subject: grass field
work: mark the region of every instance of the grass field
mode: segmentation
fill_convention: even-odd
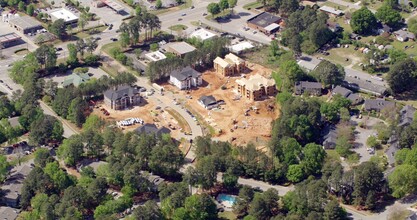
[[[180,24],[178,24],[176,25],[171,26],[167,29],[171,29],[170,30],[178,32],[178,31],[182,31],[188,28],[186,25]]]
[[[342,5],[341,5],[331,2],[328,1],[323,4],[323,5],[327,6],[332,7],[339,10],[343,10],[343,11],[347,9],[347,7]]]
[[[262,7],[263,7],[263,4],[261,2],[255,1],[256,2],[249,3],[243,6],[243,8],[248,10],[257,8]]]
[[[238,218],[236,216],[233,212],[229,211],[223,211],[225,212],[220,212],[219,214],[219,218],[222,219],[234,220]]]

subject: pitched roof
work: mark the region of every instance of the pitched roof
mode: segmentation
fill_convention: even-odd
[[[407,38],[414,39],[415,37],[416,36],[412,33],[407,31],[401,30],[397,30],[399,31],[395,31],[394,34],[395,35],[403,38]]]
[[[365,101],[365,105],[364,103],[365,110],[369,111],[372,110],[380,111],[386,108],[393,107],[395,106],[395,103],[390,101],[387,101],[383,99],[368,99],[366,100]]]
[[[177,69],[171,72],[170,75],[171,76],[175,78],[180,81],[182,81],[188,78],[194,78],[198,77],[202,75],[200,72],[198,72],[189,66],[188,66],[181,69]]]
[[[251,23],[264,28],[268,26],[273,23],[277,23],[281,21],[282,20],[281,18],[271,14],[267,12],[263,12],[247,20],[248,23]]]
[[[379,95],[383,95],[387,90],[386,87],[369,82],[365,81],[365,80],[352,77],[346,75],[343,83],[343,85],[352,89],[359,90],[366,92],[375,94]]]
[[[332,93],[333,95],[338,94],[339,94],[344,97],[346,98],[353,92],[350,90],[340,86],[336,86],[333,90]]]
[[[216,98],[211,95],[209,96],[202,96],[199,98],[199,102],[201,102],[204,106],[208,106],[213,105],[217,103]]]
[[[9,117],[8,121],[13,128],[14,128],[20,125],[19,118],[18,116],[10,118]]]
[[[8,220],[13,220],[17,219],[19,211],[16,209],[9,207],[1,206],[0,209],[0,213],[1,219]]]
[[[127,85],[123,85],[125,86],[119,86],[115,88],[110,89],[104,92],[104,97],[105,97],[111,100],[116,100],[121,98],[125,96],[129,96],[129,97],[133,96],[138,93],[137,89]]]
[[[321,6],[323,7],[318,8],[322,11],[336,15],[339,15],[343,13],[343,11],[335,9],[335,8],[327,6]]]
[[[263,86],[269,87],[270,86],[275,86],[275,81],[272,79],[268,79],[258,74],[254,75],[253,75],[248,79],[244,79],[246,78],[236,80],[236,83],[242,86],[245,86],[246,90],[253,91],[258,90]]]
[[[71,84],[77,87],[81,84],[90,80],[90,76],[88,74],[84,73],[79,73],[81,74],[72,74],[66,77],[64,81],[62,82],[62,86],[65,87],[71,85]]]
[[[155,124],[154,124],[147,123],[142,126],[135,129],[135,133],[136,132],[140,134],[142,133],[149,134],[157,134],[155,135],[169,134],[171,132],[168,128],[164,127],[162,127],[158,129]]]
[[[318,82],[301,81],[297,81],[299,82],[296,82],[296,87],[299,87],[307,89],[322,89],[322,84]]]
[[[398,126],[402,126],[406,125],[411,124],[414,119],[414,115],[416,111],[416,110],[413,106],[407,105],[400,110],[400,122]]]
[[[229,63],[222,58],[220,57],[216,57],[214,61],[213,61],[214,63],[219,65],[223,68],[229,67],[230,65]]]

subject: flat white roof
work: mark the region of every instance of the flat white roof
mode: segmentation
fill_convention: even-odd
[[[337,15],[339,15],[343,13],[343,11],[335,9],[335,8],[328,6],[324,6],[320,7],[320,11],[321,10],[325,12]]]
[[[195,31],[190,34],[190,38],[195,37],[201,39],[202,41],[212,38],[216,36],[217,35],[205,29],[200,29]]]
[[[275,23],[273,23],[269,25],[264,28],[265,30],[270,32],[280,27],[281,26]]]
[[[153,52],[152,52],[145,54],[145,57],[150,60],[153,61],[157,61],[165,59],[167,57],[164,54],[159,51],[155,51]]]
[[[104,3],[111,8],[117,12],[119,12],[123,10],[124,10],[124,8],[121,4],[114,0],[100,0]]]
[[[74,22],[78,20],[78,16],[75,15],[75,14],[68,10],[64,8],[60,8],[60,9],[55,10],[49,13],[52,18],[53,16],[53,20],[63,19],[66,23],[73,22]]]
[[[231,51],[236,52],[234,53],[238,53],[244,50],[249,49],[255,47],[252,45],[253,44],[247,41],[246,41],[230,46]]]

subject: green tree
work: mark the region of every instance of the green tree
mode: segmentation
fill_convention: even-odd
[[[229,8],[229,5],[228,0],[220,0],[219,5],[220,8],[223,12],[224,10]]]
[[[219,14],[221,10],[221,8],[219,4],[217,3],[210,3],[207,7],[207,11],[213,15]]]
[[[8,173],[9,167],[10,165],[8,161],[7,160],[6,156],[2,155],[0,155],[0,180],[2,183],[5,179]]]
[[[416,82],[415,71],[417,70],[417,66],[416,62],[412,59],[406,59],[400,61],[393,65],[389,72],[388,73],[387,77],[387,81],[391,89],[394,94],[399,94],[408,91],[412,90],[415,88]]]
[[[282,0],[280,3],[280,7],[279,11],[283,14],[285,15],[289,15],[293,12],[295,12],[299,7],[299,1],[295,0]]]
[[[336,200],[330,200],[326,205],[324,209],[323,218],[325,220],[343,220],[347,218],[346,213]]]
[[[161,211],[155,201],[151,200],[149,200],[142,206],[140,206],[134,210],[133,215],[135,219],[148,220],[161,220],[165,219]]]
[[[155,8],[158,9],[162,8],[162,1],[161,0],[157,0],[155,4]]]
[[[396,168],[388,177],[388,181],[389,185],[392,190],[392,195],[397,198],[400,198],[417,191],[417,169],[415,166],[409,165],[403,164],[405,165],[400,165],[396,167]]]
[[[304,174],[302,166],[297,164],[294,164],[289,166],[288,171],[286,175],[287,179],[292,182],[294,183],[298,183],[299,182],[304,178],[305,174]]]
[[[78,59],[77,54],[77,50],[74,44],[70,43],[67,46],[68,52],[69,50],[69,55],[67,59],[67,65],[72,65],[77,66],[79,62]]]
[[[308,175],[312,174],[316,174],[320,173],[324,160],[326,157],[326,153],[322,146],[313,143],[309,143],[304,147],[303,152],[304,156],[301,163],[305,173]]]
[[[389,5],[385,5],[381,7],[380,7],[375,14],[375,17],[381,21],[392,27],[397,27],[400,23],[402,19],[402,18],[401,14],[390,6]]]
[[[280,75],[282,80],[281,85],[281,90],[285,89],[286,90],[291,92],[295,84],[295,82],[302,80],[305,75],[304,71],[301,68],[297,63],[296,61],[291,59],[292,60],[287,60],[280,64],[279,73],[279,77]]]
[[[229,7],[233,9],[237,4],[238,0],[228,0],[228,3]]]
[[[81,14],[78,20],[77,25],[80,29],[81,27],[82,32],[83,31],[85,27],[88,23],[88,19],[89,21],[87,14],[88,13],[81,13]]]
[[[55,187],[59,190],[63,190],[72,185],[73,184],[73,180],[60,168],[58,162],[54,161],[56,162],[53,162],[47,163],[44,169],[45,174],[46,174],[50,177],[53,182]]]
[[[34,12],[35,8],[33,4],[29,4],[26,9],[26,13],[30,16],[33,16],[34,14]]]
[[[22,1],[21,0],[18,4],[18,10],[23,12],[24,10],[25,12],[25,3]]]
[[[66,28],[65,21],[63,19],[59,19],[55,21],[50,25],[48,26],[48,30],[53,34],[57,36],[60,40],[61,39],[65,38],[67,34],[66,32]]]
[[[318,81],[322,83],[327,87],[331,86],[332,85],[340,85],[344,79],[345,75],[345,73],[343,67],[338,66],[326,60],[322,60],[319,64],[315,69],[312,74]]]
[[[384,179],[383,174],[379,167],[375,164],[371,162],[364,162],[355,168],[354,173],[354,191],[353,193],[355,205],[365,205],[371,209],[375,206],[376,201],[374,192],[380,192],[382,188],[382,184]]]
[[[66,165],[71,166],[75,166],[77,162],[81,159],[84,152],[84,144],[82,140],[82,137],[78,135],[74,135],[69,138],[64,140],[62,144],[60,145],[58,149],[57,154],[59,158],[64,159]]]
[[[207,190],[211,188],[214,184],[216,181],[217,177],[217,173],[214,161],[214,159],[212,156],[208,156],[199,160],[196,167],[197,172],[199,175],[198,181],[202,188]]]
[[[55,48],[51,45],[46,45],[44,44],[35,50],[34,54],[39,64],[40,64],[46,69],[50,69],[56,66],[57,56]]]
[[[120,35],[120,43],[121,47],[125,48],[126,47],[130,44],[130,36],[128,32],[122,32]]]
[[[224,186],[228,189],[234,189],[236,186],[238,182],[238,179],[239,177],[233,174],[231,170],[228,170],[228,171],[224,173],[222,177],[223,183]]]
[[[217,219],[217,212],[215,203],[213,201],[209,195],[205,194],[202,194],[198,195],[196,194],[186,198],[184,207],[189,218],[188,219],[198,220],[202,220]]]
[[[44,148],[40,148],[36,150],[34,154],[35,158],[34,159],[35,166],[36,165],[42,168],[45,167],[46,164],[53,161],[54,160],[52,156],[50,154],[49,150]]]
[[[379,145],[379,143],[376,137],[372,135],[373,136],[368,137],[367,142],[366,140],[366,145],[371,148],[377,148]]]
[[[40,117],[34,121],[31,125],[29,139],[31,142],[37,145],[42,145],[46,144],[50,141],[58,141],[62,140],[62,136],[63,132],[62,123],[55,118],[55,117],[47,115],[43,115],[45,116]]]
[[[358,34],[370,34],[376,26],[377,24],[377,20],[373,13],[368,9],[366,7],[362,7],[362,8],[352,13],[352,16],[350,24],[352,28],[352,31]]]

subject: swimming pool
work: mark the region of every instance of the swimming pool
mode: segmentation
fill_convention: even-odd
[[[236,201],[236,196],[225,194],[219,194],[217,198],[217,200],[219,200],[221,204],[223,204],[225,207],[230,208],[231,208]]]

